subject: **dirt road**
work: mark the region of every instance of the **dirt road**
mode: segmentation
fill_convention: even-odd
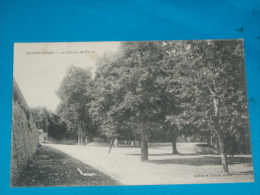
[[[140,148],[123,147],[113,148],[111,153],[109,155],[107,147],[87,146],[76,146],[66,145],[50,144],[50,146],[59,150],[93,167],[115,179],[124,185],[145,185],[168,184],[181,184],[204,183],[222,183],[245,182],[253,182],[254,178],[253,173],[252,160],[250,155],[242,155],[236,156],[232,159],[229,159],[229,168],[231,175],[229,176],[222,176],[222,169],[220,157],[217,155],[198,155],[193,152],[193,144],[186,143],[184,144],[178,144],[179,151],[183,155],[171,155],[171,146],[153,146],[149,147],[149,162],[140,162]]]

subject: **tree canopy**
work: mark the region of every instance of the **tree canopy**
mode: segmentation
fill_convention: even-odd
[[[245,78],[243,44],[243,40],[205,40],[201,41],[146,41],[122,42],[118,52],[105,54],[99,58],[96,64],[97,68],[94,77],[90,71],[74,66],[70,67],[57,92],[61,100],[57,111],[70,128],[78,129],[78,134],[84,135],[97,133],[111,139],[118,137],[122,139],[135,139],[141,141],[141,160],[148,160],[148,148],[147,143],[149,139],[160,140],[164,137],[171,138],[173,145],[173,153],[177,153],[176,142],[178,135],[189,136],[198,136],[204,139],[215,137],[220,149],[224,172],[228,173],[227,159],[228,143],[229,137],[233,135],[240,144],[240,153],[249,146],[249,134]]]
[[[94,129],[91,118],[89,115],[88,108],[87,104],[91,101],[91,91],[92,79],[91,70],[85,69],[78,67],[72,66],[68,68],[66,76],[63,79],[57,93],[61,101],[57,109],[57,113],[61,116],[62,120],[66,122],[70,130],[74,131],[78,131],[79,140],[79,144],[83,145],[86,144],[86,139],[88,134],[90,140],[94,133]]]

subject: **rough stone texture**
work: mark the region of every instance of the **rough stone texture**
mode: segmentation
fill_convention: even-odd
[[[15,80],[13,85],[12,118],[12,159],[11,182],[11,186],[16,181],[20,174],[23,169],[27,166],[29,161],[32,157],[36,151],[36,150],[39,145],[39,134],[35,124],[33,121],[29,108]]]

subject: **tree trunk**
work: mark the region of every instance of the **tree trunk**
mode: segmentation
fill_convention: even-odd
[[[45,114],[46,119],[46,123],[47,135],[47,141],[49,141],[49,131],[48,124],[49,126],[47,115],[46,117],[46,112]]]
[[[86,135],[83,134],[82,137],[82,145],[85,146],[86,144]]]
[[[79,124],[78,126],[78,144],[80,147],[81,144],[81,142],[80,135],[81,137],[80,133],[81,135]]]
[[[113,136],[111,139],[109,148],[109,152],[107,153],[110,153],[112,148],[115,137]]]
[[[210,140],[210,136],[208,136],[207,141],[207,145],[210,146],[212,145],[209,143],[211,143]]]
[[[217,135],[219,143],[220,150],[221,154],[221,157],[223,169],[224,174],[229,174],[228,165],[227,159],[227,155],[225,150],[224,137],[223,132],[220,130],[216,130]]]
[[[81,145],[79,146],[83,145],[83,136],[82,127],[82,123],[80,122],[78,122],[78,145]]]
[[[229,174],[227,158],[227,155],[225,150],[224,135],[221,129],[220,130],[219,119],[219,113],[218,100],[215,96],[214,100],[215,114],[213,121],[214,120],[213,122],[218,139],[221,154],[221,158],[223,169],[224,174]]]
[[[87,144],[92,142],[92,137],[90,133],[87,137]]]
[[[172,129],[172,154],[180,154],[177,150],[177,143],[176,145],[177,137],[177,133],[175,129]]]
[[[148,145],[147,140],[146,129],[143,128],[141,131],[141,161],[148,161]]]
[[[84,146],[83,135],[82,129],[81,131],[80,137],[81,141],[81,145]]]
[[[209,147],[212,147],[213,145],[213,137],[212,132],[209,132],[209,135],[207,135],[207,143]]]
[[[87,145],[89,143],[89,139],[88,135],[85,135],[84,140],[85,145]]]

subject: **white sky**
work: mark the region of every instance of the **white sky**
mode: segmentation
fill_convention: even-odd
[[[93,73],[95,70],[95,61],[106,52],[114,52],[118,50],[120,42],[71,42],[69,43],[15,43],[14,50],[14,77],[18,84],[26,100],[29,107],[45,106],[50,110],[55,111],[60,101],[55,93],[58,89],[61,82],[66,73],[67,68],[72,65],[73,65],[85,68],[92,68]],[[39,52],[39,54],[33,54],[29,55],[27,52]],[[45,51],[54,53],[52,54],[40,54]],[[73,53],[68,54],[67,51],[74,51],[78,52],[77,54]],[[65,52],[65,55],[60,53]],[[81,50],[84,53],[80,53]],[[93,50],[96,53],[92,53]]]

